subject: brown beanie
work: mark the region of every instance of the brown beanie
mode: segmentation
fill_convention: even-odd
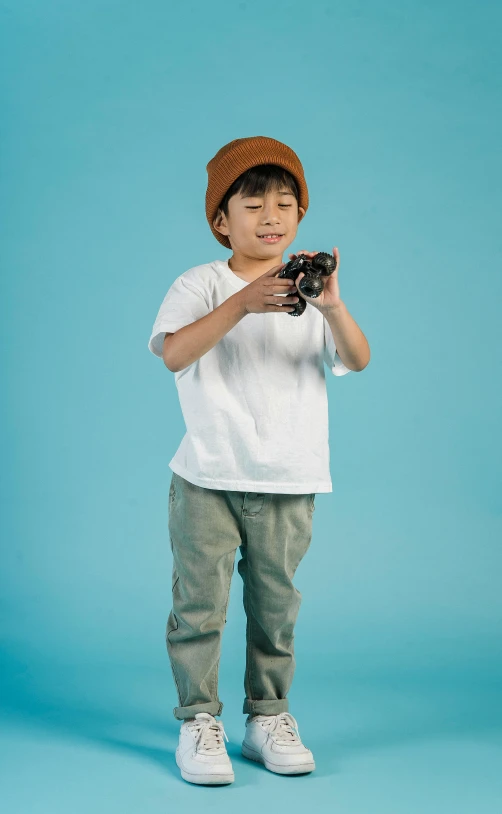
[[[206,195],[206,216],[212,233],[221,244],[230,249],[231,245],[227,236],[220,233],[213,226],[213,221],[216,216],[219,205],[228,189],[241,174],[252,167],[263,164],[274,164],[284,168],[293,175],[297,183],[299,191],[299,204],[306,212],[309,202],[307,185],[305,179],[302,165],[297,155],[290,147],[275,139],[263,136],[256,136],[236,139],[223,146],[207,164],[208,180]],[[303,219],[303,214],[299,212],[299,220]]]

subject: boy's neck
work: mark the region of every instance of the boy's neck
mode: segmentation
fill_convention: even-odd
[[[275,266],[279,265],[283,262],[282,255],[276,258],[260,259],[244,257],[235,258],[235,255],[228,259],[228,265],[234,274],[247,282],[251,282],[261,276],[267,271]]]

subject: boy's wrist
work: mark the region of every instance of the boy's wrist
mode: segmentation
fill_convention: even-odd
[[[229,300],[233,300],[238,316],[241,318],[248,314],[248,312],[244,304],[243,299],[241,295],[241,291],[239,291],[229,297]]]
[[[336,305],[331,305],[325,308],[319,309],[326,317],[330,314],[335,314],[343,309],[344,305],[343,301],[339,299],[339,303]]]

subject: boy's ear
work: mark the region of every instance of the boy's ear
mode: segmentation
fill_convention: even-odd
[[[217,214],[213,221],[213,227],[222,234],[224,234],[221,230],[221,229],[223,214],[221,210],[218,210]]]

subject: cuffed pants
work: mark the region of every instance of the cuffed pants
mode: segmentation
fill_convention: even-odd
[[[301,602],[301,594],[292,583],[294,575],[311,542],[315,494],[258,493],[209,489],[195,485],[173,472],[169,494],[169,535],[173,556],[172,589],[173,606],[167,621],[166,644],[180,704],[173,710],[175,718],[182,720],[193,718],[199,711],[221,716],[223,705],[218,696],[218,679],[222,635],[225,623],[237,547],[242,552],[237,569],[243,580],[243,599],[246,616],[246,663],[244,679],[244,713],[273,715],[288,710],[287,694],[292,683],[295,668],[294,645],[294,628]]]

